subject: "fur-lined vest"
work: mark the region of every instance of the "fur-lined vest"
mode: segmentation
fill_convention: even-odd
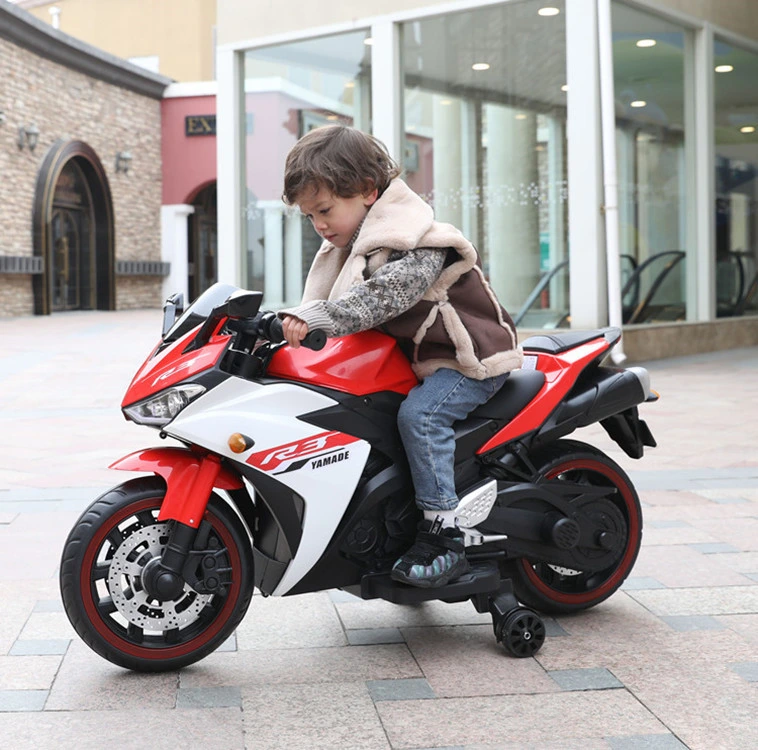
[[[348,256],[327,241],[323,243],[316,256],[306,281],[302,304],[315,300],[333,300],[385,264],[393,251],[405,252],[421,248],[449,249],[444,269],[420,301],[409,310],[384,324],[381,329],[396,338],[410,356],[415,373],[420,379],[443,367],[454,369],[473,379],[485,379],[519,368],[523,360],[512,319],[502,307],[484,276],[476,249],[455,226],[433,220],[433,209],[399,179],[394,179],[370,209]]]

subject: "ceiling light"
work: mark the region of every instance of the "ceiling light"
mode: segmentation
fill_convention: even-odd
[[[447,106],[451,105],[452,104],[452,100],[450,99],[441,99],[439,103],[442,105]]]
[[[560,12],[559,8],[553,7],[543,7],[538,10],[538,15],[545,17],[554,16],[558,15]]]
[[[327,116],[326,119],[330,121],[336,121],[338,118],[339,117],[335,114],[331,114]]]
[[[472,65],[472,69],[476,71],[484,71],[490,69],[490,64],[486,63],[475,63]]]
[[[656,45],[657,41],[653,39],[641,39],[636,42],[636,46],[642,48],[652,47]]]
[[[355,86],[355,82],[353,81],[347,81],[345,84],[345,88],[354,88]]]
[[[515,119],[522,120],[527,119],[527,114],[523,113],[519,113],[515,115]]]
[[[560,87],[562,92],[568,92],[569,88],[567,84],[565,84]]]
[[[370,46],[373,44],[373,38],[369,37],[368,37],[364,39],[363,42],[365,45]]]
[[[723,73],[732,72],[735,68],[731,65],[725,64],[723,65],[719,65],[714,68],[715,72],[719,73]]]
[[[744,126],[740,128],[740,132],[745,134],[754,133],[757,129],[753,126]]]
[[[630,102],[630,106],[634,108],[641,108],[646,106],[647,102],[643,100],[637,100]]]

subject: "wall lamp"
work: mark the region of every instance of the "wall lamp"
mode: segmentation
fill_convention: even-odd
[[[115,168],[117,173],[122,172],[126,174],[129,170],[131,162],[133,158],[131,153],[127,151],[120,151],[116,153]]]
[[[32,152],[34,151],[38,142],[40,132],[35,124],[24,126],[20,124],[18,131],[18,146],[21,151],[26,147]]]

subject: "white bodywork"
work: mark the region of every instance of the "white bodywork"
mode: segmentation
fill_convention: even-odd
[[[289,487],[304,499],[305,507],[301,542],[295,555],[273,595],[284,595],[312,568],[324,551],[347,508],[371,451],[368,442],[319,427],[298,419],[300,415],[337,405],[334,400],[302,386],[286,383],[265,385],[231,377],[188,405],[163,431],[168,435],[209,449],[219,455],[254,466]],[[226,442],[233,433],[240,433],[254,440],[254,445],[242,454],[233,453]]]

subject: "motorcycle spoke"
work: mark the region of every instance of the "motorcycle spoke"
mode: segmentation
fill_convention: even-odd
[[[105,598],[100,598],[97,604],[98,611],[105,616],[111,615],[117,612],[118,610],[112,598],[110,597],[103,597]]]
[[[94,582],[105,579],[108,577],[110,570],[110,561],[105,562],[100,562],[93,566],[92,571],[91,580]]]
[[[155,523],[155,517],[151,511],[141,511],[136,513],[136,517],[140,522],[143,528],[144,527],[151,525]]]
[[[124,542],[124,537],[120,530],[115,526],[108,534],[106,538],[112,549],[117,549]]]
[[[144,638],[144,633],[143,629],[132,623],[129,623],[127,630],[127,634],[130,640],[134,643],[142,643]]]

